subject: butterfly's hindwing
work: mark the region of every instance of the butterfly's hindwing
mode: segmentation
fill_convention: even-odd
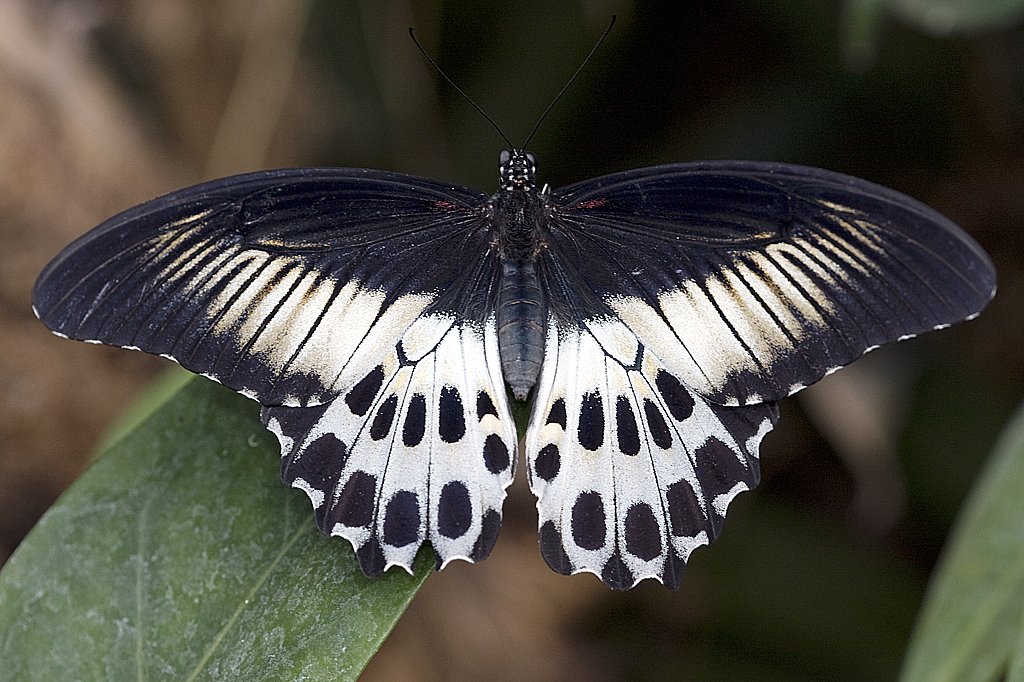
[[[515,430],[500,375],[494,318],[482,323],[459,321],[449,315],[425,315],[415,323],[389,353],[376,352],[382,362],[359,380],[346,382],[353,388],[327,405],[303,408],[274,407],[264,410],[263,421],[278,436],[282,446],[282,479],[307,493],[315,509],[318,525],[325,534],[343,536],[354,545],[363,571],[372,577],[397,564],[409,570],[421,543],[429,540],[442,565],[456,558],[475,561],[485,558],[496,541],[505,491],[513,479],[516,448]]]
[[[777,400],[817,380],[874,347],[975,316],[994,293],[994,271],[982,249],[945,217],[904,195],[861,180],[821,170],[776,164],[712,162],[652,167],[586,181],[555,192],[550,241],[558,263],[585,263],[574,281],[622,319],[648,347],[658,348],[668,368],[686,385],[715,402],[734,405]],[[601,314],[590,304],[583,312]]]
[[[720,530],[728,505],[738,492],[754,487],[758,480],[758,445],[777,419],[774,404],[737,408],[716,406],[689,389],[665,369],[665,363],[617,319],[594,320],[581,327],[568,326],[553,317],[549,322],[547,347],[525,447],[532,489],[537,496],[542,554],[553,569],[563,573],[592,572],[615,589],[627,589],[643,578],[655,578],[673,588],[679,585],[684,564],[695,547],[711,542]]]

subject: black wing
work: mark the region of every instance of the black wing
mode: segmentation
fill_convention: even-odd
[[[282,480],[309,495],[321,531],[350,540],[366,573],[374,576],[394,564],[410,569],[420,545],[429,540],[442,564],[457,558],[475,560],[485,557],[496,540],[505,491],[513,476],[517,438],[501,376],[492,298],[500,268],[490,248],[485,196],[432,181],[375,171],[306,169],[264,172],[224,179],[170,194],[116,216],[66,248],[41,274],[34,292],[34,307],[41,320],[61,335],[163,354],[265,404],[262,419],[282,444]]]
[[[990,260],[978,244],[947,218],[912,198],[866,181],[816,168],[752,162],[705,162],[644,168],[578,183],[553,192],[549,257],[543,268],[555,311],[568,318],[620,318],[647,347],[657,348],[671,371],[693,389],[717,403],[730,405],[779,400],[880,345],[976,316],[995,293],[995,273]]]
[[[626,589],[647,577],[676,588],[692,550],[715,540],[734,495],[757,485],[760,443],[778,418],[774,402],[878,345],[976,315],[994,293],[994,273],[988,258],[972,240],[944,217],[904,195],[860,180],[820,170],[774,164],[725,162],[663,166],[616,174],[566,187],[551,195],[549,229],[537,268],[550,303],[546,350],[525,445],[532,488],[537,496],[542,552],[549,566],[562,573],[593,572],[613,588]]]
[[[352,169],[300,169],[261,172],[222,179],[169,194],[117,215],[65,248],[42,272],[32,294],[35,313],[50,329],[64,336],[142,350],[174,359],[186,368],[211,377],[266,404],[313,405],[328,401],[367,373],[377,361],[356,351],[392,347],[412,321],[424,312],[458,308],[460,316],[482,321],[487,313],[487,297],[497,271],[487,257],[487,236],[482,211],[485,195],[429,180],[384,172]]]

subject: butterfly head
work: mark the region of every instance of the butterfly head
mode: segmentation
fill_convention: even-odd
[[[510,191],[529,191],[535,188],[535,182],[536,160],[533,154],[520,149],[504,150],[499,155],[500,185],[503,190]]]

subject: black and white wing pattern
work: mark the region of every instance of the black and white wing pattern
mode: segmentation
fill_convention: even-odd
[[[730,499],[758,482],[758,444],[778,418],[774,403],[878,346],[976,316],[995,292],[995,273],[985,252],[951,221],[909,197],[865,181],[813,168],[748,162],[710,162],[645,168],[582,182],[551,193],[549,229],[538,268],[550,305],[546,352],[525,447],[532,488],[537,495],[542,551],[551,568],[564,573],[593,572],[614,588],[627,589],[645,577],[676,586],[689,552],[717,536]]]
[[[512,480],[516,437],[497,357],[492,298],[498,269],[489,250],[481,209],[487,196],[427,180],[376,171],[336,169],[306,169],[255,173],[207,183],[159,198],[116,216],[67,247],[41,274],[32,297],[37,316],[59,335],[163,354],[264,404],[263,420],[282,443],[282,479],[309,494],[321,530],[351,540],[365,572],[376,575],[393,564],[409,568],[418,546],[429,539],[442,562],[486,557],[496,537],[505,490]]]
[[[577,324],[550,319],[547,351],[525,446],[532,488],[538,499],[541,551],[549,566],[561,573],[593,572],[614,589],[628,589],[644,578],[655,578],[673,589],[679,586],[683,568],[692,550],[715,539],[721,530],[728,505],[738,493],[754,488],[759,479],[759,442],[773,427],[778,415],[775,403],[738,407],[716,405],[680,382],[656,350],[645,346],[624,323],[605,319],[579,320]]]
[[[34,311],[56,334],[148,351],[215,379],[263,404],[262,421],[281,441],[282,480],[309,495],[320,530],[350,540],[364,572],[375,576],[395,565],[409,569],[419,547],[429,541],[440,563],[486,558],[498,535],[503,498],[514,473],[518,445],[502,368],[515,367],[519,394],[532,388],[533,404],[525,444],[530,483],[538,498],[541,553],[561,573],[591,572],[618,590],[650,577],[676,588],[691,552],[719,535],[730,500],[759,482],[759,444],[776,423],[776,402],[879,345],[976,316],[995,292],[995,271],[981,248],[947,219],[906,196],[864,181],[821,170],[776,164],[725,162],[661,166],[605,176],[550,193],[536,191],[533,155],[516,149],[502,155],[502,187],[493,197],[433,181],[377,171],[343,169],[270,171],[213,181],[154,200],[113,218],[67,247],[41,274],[33,294]]]

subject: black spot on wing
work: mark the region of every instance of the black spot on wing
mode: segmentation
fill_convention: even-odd
[[[380,406],[373,420],[370,430],[370,435],[373,440],[378,441],[384,438],[390,431],[396,412],[398,401],[398,396],[392,393]]]
[[[485,514],[482,520],[480,534],[469,557],[474,561],[480,561],[486,558],[490,553],[497,541],[501,523],[501,516],[498,511],[492,509]]]
[[[498,418],[498,414],[492,400],[487,392],[480,390],[477,395],[477,419],[480,420],[488,414]]]
[[[630,401],[624,396],[619,396],[616,401],[616,433],[620,451],[627,455],[634,456],[638,454],[641,446],[637,424]]]
[[[580,407],[578,431],[579,441],[582,447],[591,451],[597,451],[603,443],[604,435],[604,420],[603,405],[599,391],[584,394]]]
[[[732,490],[738,482],[746,482],[749,489],[756,477],[740,460],[740,455],[719,439],[712,437],[694,452],[695,470],[709,507],[709,519],[715,536],[719,535],[725,518],[711,502],[718,496]]]
[[[605,513],[603,502],[600,493],[593,491],[580,493],[574,502],[571,515],[572,523],[572,534],[574,542],[583,549],[596,550],[604,546],[606,538]]]
[[[693,488],[687,480],[683,479],[671,484],[666,491],[666,497],[668,504],[669,517],[672,535],[679,537],[693,537],[703,530],[710,530],[705,515]]]
[[[333,433],[327,432],[318,437],[306,447],[293,451],[291,455],[282,458],[281,469],[281,480],[289,485],[300,478],[310,487],[323,493],[325,500],[329,501],[334,493],[348,458],[347,447]],[[314,510],[314,514],[317,527],[325,533],[329,533],[331,529],[327,520],[330,504],[324,503]]]
[[[624,526],[627,552],[645,561],[649,561],[659,556],[662,551],[661,533],[651,507],[645,503],[636,503],[627,510]]]
[[[450,481],[443,486],[439,500],[438,513],[438,530],[440,534],[452,539],[456,539],[463,536],[469,529],[472,521],[472,507],[469,492],[465,484],[459,481]]]
[[[410,401],[409,406],[406,412],[403,427],[403,442],[406,447],[415,447],[421,442],[425,432],[426,420],[426,401],[424,395],[418,393],[413,395]]]
[[[659,370],[656,376],[655,383],[673,418],[680,422],[686,420],[693,412],[694,402],[692,397],[675,376],[663,370]]]
[[[564,548],[562,535],[553,521],[548,520],[542,525],[539,533],[541,554],[548,566],[557,573],[568,575],[572,573],[573,566]]]
[[[750,475],[749,469],[741,462],[739,454],[722,441],[712,436],[694,452],[696,474],[706,495],[709,500],[733,489],[738,482],[746,482]]]
[[[496,434],[489,434],[485,439],[483,451],[483,455],[486,468],[492,473],[497,474],[507,469],[510,463],[510,459],[508,450],[501,438]]]
[[[328,432],[322,434],[300,450],[297,457],[290,458],[289,465],[282,468],[282,478],[289,483],[300,477],[314,487],[321,490],[332,491],[347,460],[347,452],[344,444],[335,434]]]
[[[560,454],[557,445],[552,443],[544,446],[539,452],[534,463],[534,468],[537,475],[546,481],[551,481],[558,475],[560,468]]]
[[[449,386],[443,386],[440,393],[439,399],[438,430],[440,438],[446,443],[457,443],[465,434],[465,419],[461,397],[459,392],[456,388]]]
[[[331,511],[331,518],[338,523],[352,527],[365,527],[371,523],[375,506],[376,476],[362,471],[356,471],[349,477]]]
[[[553,402],[546,420],[546,424],[557,424],[564,429],[566,428],[567,419],[565,401],[563,398],[559,398]]]
[[[419,537],[419,527],[421,518],[418,497],[413,491],[402,490],[394,494],[387,503],[383,527],[383,537],[384,543],[395,547],[402,547],[417,541]]]
[[[383,365],[378,365],[352,388],[345,397],[345,401],[353,413],[360,416],[364,416],[370,408],[384,381],[384,369]]]
[[[645,398],[643,403],[644,415],[651,437],[655,444],[662,449],[667,450],[671,447],[673,440],[671,431],[661,412],[660,408],[650,399]]]

